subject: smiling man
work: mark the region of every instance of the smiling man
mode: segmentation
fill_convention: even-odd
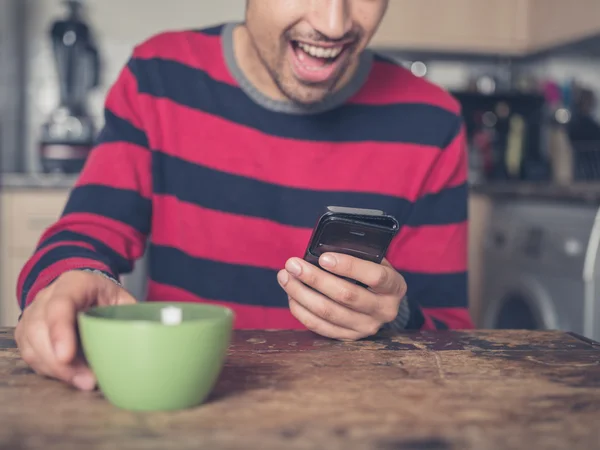
[[[365,49],[385,14],[386,0],[248,0],[245,22],[197,30],[160,33],[137,46],[106,99],[105,126],[59,220],[45,232],[19,277],[18,296],[24,311],[15,335],[23,357],[38,372],[89,390],[96,384],[93,375],[78,356],[75,323],[76,313],[92,306],[136,301],[118,283],[119,275],[129,272],[149,244],[150,274],[147,301],[165,300],[215,303],[229,306],[236,312],[236,328],[308,329],[333,339],[352,340],[371,336],[383,328],[408,329],[471,328],[467,305],[467,207],[465,135],[458,104],[449,94],[394,63]],[[385,210],[403,224],[382,265],[340,255],[324,255],[320,262],[327,272],[301,260],[316,221],[329,205]],[[348,282],[343,277],[355,279],[367,287]]]

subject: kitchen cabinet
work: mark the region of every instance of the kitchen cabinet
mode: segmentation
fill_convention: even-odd
[[[530,0],[529,24],[530,28],[529,33],[530,47],[535,50],[540,50],[565,43],[571,42],[594,35],[600,34],[600,0],[576,0],[572,1],[560,0]]]
[[[389,48],[402,48],[412,50],[426,50],[468,52],[518,53],[526,44],[527,35],[523,18],[527,11],[527,0],[391,0],[389,5],[387,14],[372,42],[372,47]]]
[[[69,189],[33,189],[22,188],[18,189],[8,189],[0,194],[0,326],[16,326],[20,311],[16,297],[16,289],[17,279],[22,267],[33,252],[42,234],[61,214],[69,193]]]
[[[489,228],[489,221],[492,209],[492,199],[488,196],[481,194],[471,193],[469,197],[469,253],[468,251],[469,283],[468,289],[469,295],[469,308],[473,321],[477,327],[481,327],[483,282],[484,276],[484,248]]]
[[[373,38],[371,46],[380,49],[448,52],[491,53],[518,56],[600,33],[600,0],[517,0],[392,0],[379,30]]]

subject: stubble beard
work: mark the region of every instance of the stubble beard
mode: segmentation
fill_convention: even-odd
[[[290,40],[286,36],[283,42],[280,42],[280,49],[273,47],[273,54],[278,54],[277,61],[270,62],[265,56],[257,44],[254,36],[251,30],[248,30],[251,44],[262,65],[279,91],[290,101],[295,104],[302,107],[307,107],[322,102],[334,92],[349,67],[350,62],[348,62],[341,67],[334,79],[325,86],[313,84],[306,84],[296,80],[290,69],[289,74],[284,75],[288,49],[287,46]],[[290,79],[285,80],[286,76]]]

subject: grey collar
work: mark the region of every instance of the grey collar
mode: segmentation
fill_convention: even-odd
[[[365,50],[360,56],[359,64],[351,80],[343,87],[319,103],[308,106],[299,105],[290,101],[273,99],[260,92],[246,77],[235,59],[233,43],[233,31],[238,23],[228,23],[223,26],[221,38],[223,52],[227,66],[232,75],[237,81],[242,89],[251,99],[265,108],[276,112],[292,114],[315,114],[324,112],[336,108],[344,103],[358,92],[366,81],[369,75],[373,61],[373,55],[371,51]]]

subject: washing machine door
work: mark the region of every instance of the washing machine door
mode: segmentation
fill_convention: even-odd
[[[557,311],[553,304],[552,297],[548,291],[548,286],[539,282],[535,277],[508,271],[510,273],[497,274],[495,286],[489,286],[488,293],[488,301],[483,314],[483,327],[489,329],[518,329],[537,330],[556,329],[558,325]]]

